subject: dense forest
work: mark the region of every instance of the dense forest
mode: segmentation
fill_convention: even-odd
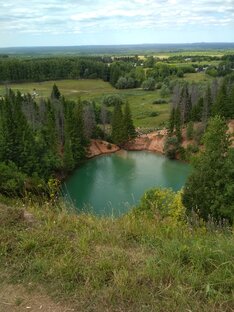
[[[22,95],[19,91],[16,93],[9,89],[6,96],[0,100],[0,164],[1,168],[0,173],[1,182],[0,187],[1,192],[11,196],[14,194],[21,195],[26,191],[37,192],[45,191],[45,183],[51,178],[58,176],[62,177],[71,171],[86,159],[87,149],[92,138],[109,138],[110,141],[120,145],[135,137],[135,129],[133,125],[130,108],[127,102],[125,105],[124,112],[122,112],[122,103],[115,103],[115,108],[112,114],[112,132],[106,133],[104,128],[99,127],[101,124],[105,125],[110,122],[109,111],[104,103],[101,108],[97,108],[94,102],[77,100],[79,102],[69,101],[62,97],[56,85],[54,84],[50,99],[45,100],[41,99],[39,103],[34,100],[30,94]],[[25,185],[25,179],[28,181]]]
[[[205,69],[207,73],[213,77],[217,77],[224,76],[231,73],[234,68],[234,62],[233,55],[226,55],[220,58],[217,66],[211,65],[200,65],[200,61],[209,61],[217,58],[194,56],[190,58],[190,64],[179,63],[185,62],[188,57],[170,57],[162,60],[152,56],[147,57],[143,60],[137,56],[131,57],[109,57],[105,56],[101,57],[59,57],[22,59],[18,58],[7,57],[3,55],[0,59],[0,82],[7,84],[11,82],[38,81],[66,79],[102,79],[109,82],[115,87],[119,89],[135,88],[140,86],[144,83],[143,88],[147,90],[154,89],[156,83],[162,82],[169,77],[182,77],[186,73],[193,73]],[[154,79],[154,83],[151,88],[147,87],[149,79]],[[176,65],[172,63],[176,61]]]

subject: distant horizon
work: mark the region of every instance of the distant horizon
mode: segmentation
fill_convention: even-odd
[[[192,45],[221,44],[234,44],[234,41],[202,41],[200,42],[163,42],[157,43],[159,42],[155,42],[149,43],[151,42],[145,43],[124,43],[104,44],[84,44],[64,45],[35,45],[15,46],[8,46],[0,47],[0,51],[2,49],[9,49],[14,48],[12,49],[25,48],[48,48],[59,47],[63,48],[76,47],[93,47],[91,46],[98,47],[105,47],[132,46],[136,46],[159,45],[157,46],[164,45]]]

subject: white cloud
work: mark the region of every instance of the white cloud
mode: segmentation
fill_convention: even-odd
[[[21,0],[17,1],[13,0],[4,1],[0,0],[0,5],[1,11],[0,22],[1,32],[13,31],[39,33],[49,33],[53,34],[58,33],[82,33],[99,30],[112,29],[145,29],[157,27],[169,27],[174,28],[183,26],[196,25],[200,26],[201,24],[209,26],[216,25],[234,25],[233,13],[234,5],[234,0],[191,0],[190,2],[183,0],[122,0],[118,1],[110,0],[98,0],[94,1],[88,0],[70,0],[66,1],[58,0],[33,0],[29,1]]]

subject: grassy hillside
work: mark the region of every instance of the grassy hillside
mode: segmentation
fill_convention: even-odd
[[[100,104],[102,101],[103,96],[111,94],[118,94],[122,96],[127,100],[128,100],[131,107],[135,126],[151,128],[157,127],[162,123],[168,121],[169,111],[169,104],[153,105],[153,101],[160,98],[159,91],[144,91],[140,89],[117,90],[108,83],[101,80],[61,80],[59,81],[49,81],[37,83],[27,83],[9,84],[8,87],[11,87],[14,91],[18,90],[24,93],[33,93],[34,89],[38,95],[37,100],[41,97],[46,98],[50,96],[53,84],[56,83],[62,95],[69,99],[69,98],[74,100],[80,97],[83,99],[91,99]],[[0,96],[5,94],[5,86],[0,84]],[[158,112],[159,116],[149,116],[154,112]]]
[[[3,283],[17,286],[22,285],[34,292],[42,288],[54,301],[67,304],[76,311],[135,311],[207,311],[233,311],[232,290],[234,269],[233,265],[234,245],[233,234],[226,228],[220,228],[210,222],[206,227],[194,219],[193,225],[187,223],[183,218],[184,211],[180,199],[180,194],[176,194],[170,206],[173,212],[160,215],[159,211],[154,209],[161,203],[143,209],[139,208],[118,219],[100,218],[90,215],[77,215],[68,212],[61,207],[54,207],[48,203],[41,206],[34,204],[12,208],[0,205],[0,278],[0,288]],[[21,312],[20,307],[24,307],[24,298],[19,297],[14,304]],[[25,207],[31,214],[25,214]]]

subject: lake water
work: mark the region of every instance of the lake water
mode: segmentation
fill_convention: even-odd
[[[168,159],[164,156],[149,152],[143,151],[121,151],[114,154],[103,155],[87,161],[72,174],[63,185],[64,196],[76,206],[78,210],[82,210],[91,211],[98,215],[111,215],[118,216],[125,212],[132,206],[137,204],[145,191],[153,187],[162,187],[171,188],[176,191],[182,188],[187,178],[191,171],[191,166],[185,163]]]

